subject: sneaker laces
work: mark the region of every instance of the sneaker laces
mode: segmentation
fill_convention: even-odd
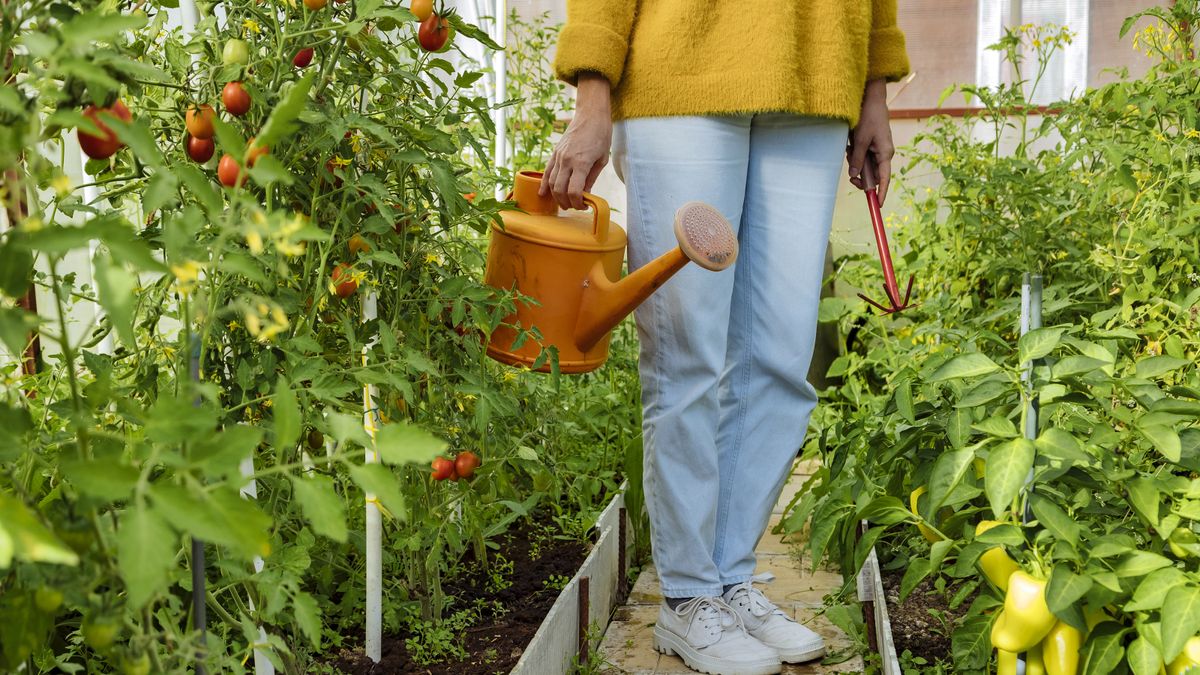
[[[756,618],[763,618],[774,612],[784,613],[759,590],[753,586],[753,581],[760,581],[760,579],[753,579],[734,586],[729,595],[731,605],[740,597],[746,598],[750,614]]]
[[[722,633],[728,629],[736,626],[739,630],[745,630],[741,617],[727,604],[721,599],[717,597],[710,597],[698,596],[679,606],[676,611],[682,614],[687,614],[695,612],[695,621],[708,637],[712,640],[709,644],[717,642]]]

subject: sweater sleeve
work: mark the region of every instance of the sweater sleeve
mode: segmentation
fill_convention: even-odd
[[[897,81],[908,74],[910,69],[905,43],[905,37],[897,24],[897,0],[872,0],[872,26],[869,39],[867,80],[884,78],[888,81]]]
[[[567,20],[559,38],[555,63],[555,73],[561,79],[575,86],[580,72],[596,72],[606,77],[612,86],[616,87],[622,76],[637,4],[636,0],[567,0]]]

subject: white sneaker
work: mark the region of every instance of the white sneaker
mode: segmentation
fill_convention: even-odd
[[[823,657],[826,651],[824,642],[820,635],[796,622],[766,598],[764,594],[747,581],[730,589],[722,598],[736,613],[744,625],[748,634],[776,651],[781,661],[788,663],[801,663]]]
[[[667,655],[677,654],[690,669],[713,675],[774,675],[781,672],[782,664],[775,650],[747,634],[745,628],[735,612],[718,597],[696,597],[680,605],[673,611],[664,601],[654,631],[653,645],[656,650]]]

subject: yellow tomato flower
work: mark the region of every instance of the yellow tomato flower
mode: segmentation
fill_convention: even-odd
[[[256,20],[250,19],[244,20],[242,25],[246,30],[255,34],[261,34],[261,28]]]
[[[63,197],[70,193],[72,189],[72,183],[69,177],[64,174],[60,174],[52,178],[51,185],[59,197]]]

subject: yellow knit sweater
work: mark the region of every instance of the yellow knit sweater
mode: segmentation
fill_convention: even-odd
[[[858,120],[865,81],[881,77],[893,81],[907,74],[909,67],[903,34],[896,24],[896,0],[572,0],[568,0],[568,19],[559,40],[555,65],[558,76],[573,85],[581,72],[590,71],[605,75],[613,86],[614,119],[648,116],[731,114],[784,112],[846,119],[852,127]]]

